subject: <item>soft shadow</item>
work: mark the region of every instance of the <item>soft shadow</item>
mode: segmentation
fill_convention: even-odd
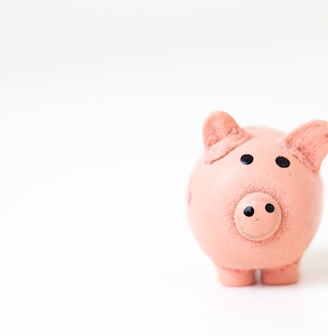
[[[315,250],[310,250],[305,253],[302,259],[301,264],[301,282],[305,284],[324,284],[322,283],[328,284],[328,246],[326,247],[319,248]]]

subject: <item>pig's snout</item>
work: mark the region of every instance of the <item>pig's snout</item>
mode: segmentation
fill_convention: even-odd
[[[258,241],[268,238],[274,234],[278,228],[281,222],[281,209],[277,201],[270,195],[258,192],[249,194],[242,198],[235,209],[234,218],[235,224],[239,232],[248,239]]]

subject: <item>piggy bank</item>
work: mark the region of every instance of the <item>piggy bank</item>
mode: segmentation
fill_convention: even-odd
[[[308,122],[288,134],[266,128],[256,127],[242,128],[226,112],[213,112],[206,120],[203,127],[204,153],[196,165],[189,183],[187,198],[188,206],[188,218],[195,237],[201,247],[213,262],[218,271],[219,279],[224,286],[246,286],[256,282],[255,271],[260,270],[260,279],[263,284],[278,285],[296,283],[299,279],[299,268],[301,257],[315,235],[321,217],[323,187],[319,172],[322,161],[328,151],[328,122],[319,120]]]

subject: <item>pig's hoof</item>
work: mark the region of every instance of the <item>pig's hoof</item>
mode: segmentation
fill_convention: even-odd
[[[238,270],[222,268],[218,268],[218,273],[220,282],[225,286],[246,286],[253,285],[255,282],[255,271],[253,270]]]
[[[297,283],[299,279],[299,264],[298,262],[293,264],[277,268],[269,269],[262,270],[262,274],[261,279],[262,283],[268,285],[284,285]]]

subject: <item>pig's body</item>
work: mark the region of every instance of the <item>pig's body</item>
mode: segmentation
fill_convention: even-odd
[[[283,134],[273,130],[261,128],[250,128],[240,129],[238,125],[232,128],[224,124],[228,129],[227,135],[218,139],[212,136],[218,127],[211,125],[208,130],[204,125],[205,152],[195,167],[188,189],[188,214],[190,223],[197,240],[205,252],[212,260],[218,269],[221,282],[226,285],[248,285],[255,282],[254,271],[258,269],[262,270],[262,283],[279,284],[292,283],[298,281],[298,263],[303,253],[311,241],[318,227],[322,205],[322,185],[320,177],[313,162],[301,155],[299,150],[293,150]],[[218,118],[231,118],[223,113],[217,113]],[[328,144],[328,127],[325,123],[325,136]],[[327,144],[324,150],[328,150]]]

